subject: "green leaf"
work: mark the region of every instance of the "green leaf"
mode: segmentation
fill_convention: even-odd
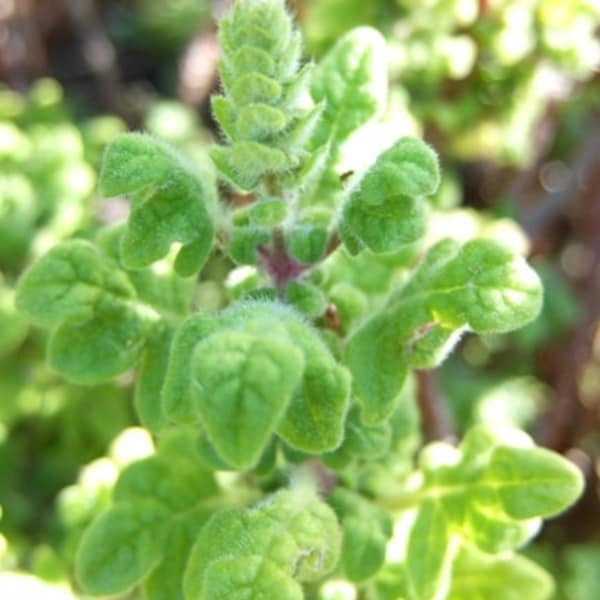
[[[275,598],[283,600],[303,600],[304,596],[301,587],[288,575],[273,562],[260,556],[245,556],[233,558],[226,558],[214,561],[206,570],[203,590],[201,595],[188,596],[188,598],[198,598],[202,600],[245,600],[249,598]]]
[[[165,379],[161,395],[164,414],[170,420],[178,424],[191,424],[199,422],[190,384],[191,358],[194,348],[198,342],[219,327],[219,320],[213,316],[197,313],[189,317],[178,329],[173,340]]]
[[[126,371],[136,363],[143,349],[152,322],[135,305],[123,304],[112,304],[107,299],[96,304],[94,317],[82,323],[67,322],[60,325],[51,335],[48,346],[48,365],[73,382],[88,385],[99,383],[110,379]]]
[[[516,519],[526,519],[539,516],[544,517],[554,516],[569,506],[581,495],[584,485],[582,474],[576,466],[555,453],[542,448],[514,448],[503,446],[496,449],[492,455],[487,476],[499,495],[507,515]]]
[[[284,323],[294,343],[304,352],[305,366],[303,378],[283,419],[277,429],[278,434],[291,446],[298,450],[310,453],[320,453],[333,450],[342,443],[345,416],[348,409],[350,386],[350,376],[347,370],[337,363],[324,343],[316,334],[298,319],[288,317]]]
[[[201,468],[199,459],[192,456],[182,456],[174,458],[160,454],[137,461],[127,466],[120,475],[113,494],[114,500],[118,502],[127,502],[134,505],[139,501],[151,500],[167,509],[171,513],[179,513],[191,510],[204,499],[217,494],[217,487],[212,474]],[[187,449],[194,451],[194,447]]]
[[[523,258],[497,242],[486,239],[473,239],[462,246],[450,240],[444,240],[435,245],[405,288],[403,288],[397,298],[397,304],[405,304],[409,301],[425,301],[430,316],[437,322],[456,328],[465,325],[477,333],[506,332],[521,327],[536,317],[541,309],[542,293],[539,277]]]
[[[382,115],[387,99],[387,58],[384,38],[374,28],[362,27],[353,30],[343,36],[315,68],[311,82],[311,94],[316,103],[325,101],[325,112],[314,136],[313,149],[330,140],[338,145],[357,129]]]
[[[164,327],[149,339],[143,353],[135,388],[134,403],[137,415],[142,425],[151,431],[158,432],[167,424],[162,405],[160,391],[164,383],[173,333],[168,327]]]
[[[300,166],[306,157],[305,147],[320,115],[321,107],[307,106],[305,100],[310,68],[298,69],[301,50],[301,36],[294,30],[292,21],[285,8],[285,3],[278,0],[263,0],[259,2],[237,2],[220,22],[219,37],[222,53],[219,70],[225,94],[213,101],[214,115],[227,137],[228,146],[212,148],[211,154],[214,164],[226,181],[238,188],[250,191],[257,187],[263,177],[270,175],[283,176],[289,171]]]
[[[333,569],[339,557],[340,535],[338,523],[333,511],[310,490],[298,489],[290,491],[281,491],[252,508],[223,509],[214,514],[202,530],[189,558],[184,580],[185,600],[238,597],[239,587],[245,587],[245,597],[272,597],[275,591],[267,591],[271,585],[277,592],[286,593],[294,589],[292,598],[302,598],[301,589],[294,581],[317,581]],[[228,593],[233,596],[219,596]]]
[[[255,465],[291,399],[292,394],[301,377],[304,361],[303,354],[288,342],[269,336],[258,339],[246,334],[235,332],[214,333],[196,346],[193,353],[191,379],[197,411],[212,443],[226,461],[239,468],[247,468]]]
[[[377,315],[372,318],[351,337],[348,345],[346,358],[353,377],[353,387],[363,410],[363,419],[366,424],[371,426],[382,422],[391,415],[395,408],[398,395],[406,378],[408,370],[401,342],[397,333],[390,326],[389,319],[384,315]]]
[[[248,210],[248,218],[251,223],[257,226],[264,226],[271,227],[282,223],[287,216],[288,210],[288,205],[285,201],[275,198],[268,198],[251,204]]]
[[[405,566],[406,586],[410,600],[432,600],[445,597],[449,586],[453,553],[443,506],[436,502],[430,501],[425,501],[420,506],[408,540]]]
[[[301,263],[308,264],[318,263],[322,258],[326,249],[328,234],[326,228],[322,226],[309,224],[296,224],[291,230],[286,233],[286,246],[288,251],[291,256]]]
[[[153,138],[139,134],[126,134],[115,139],[107,149],[100,177],[100,185],[104,195],[130,194],[134,201],[126,230],[121,241],[121,260],[128,269],[138,269],[148,265],[165,256],[174,242],[183,243],[183,256],[175,263],[181,274],[186,276],[197,272],[208,255],[214,234],[213,213],[216,196],[215,184],[210,173],[206,172],[200,177],[188,163],[167,145]]]
[[[345,201],[340,226],[345,242],[350,240],[377,253],[397,251],[405,245],[411,244],[423,237],[426,225],[426,204],[423,197],[435,193],[439,184],[440,176],[436,154],[425,143],[413,138],[402,138],[378,157],[376,161],[354,185]]]
[[[168,550],[168,555],[150,575],[143,585],[146,600],[184,600],[183,587],[183,578],[188,557],[202,527],[210,515],[210,510],[201,507],[172,522],[168,536],[165,542],[165,546]]]
[[[491,557],[472,548],[463,547],[459,553],[453,564],[451,585],[447,600],[520,600],[524,598],[528,600],[548,600],[552,597],[554,586],[551,576],[536,564],[524,557],[516,555],[512,556]]]
[[[146,188],[168,178],[172,168],[172,159],[166,151],[166,146],[150,137],[138,134],[128,134],[117,137],[107,148],[105,154],[99,181],[102,194],[108,197],[115,196]]]
[[[392,296],[387,308],[370,318],[348,341],[347,360],[354,377],[354,388],[363,407],[365,423],[374,424],[390,413],[408,368],[431,368],[440,364],[465,330],[471,330],[480,333],[503,332],[520,327],[537,316],[541,306],[542,291],[539,279],[522,257],[513,254],[498,243],[484,239],[475,239],[462,246],[451,240],[443,240],[434,246],[406,284]]]
[[[285,292],[285,297],[287,302],[308,317],[317,317],[323,314],[326,308],[326,300],[324,295],[319,288],[305,281],[292,280],[286,285]]]
[[[270,231],[265,227],[250,225],[244,225],[242,226],[234,226],[232,230],[227,250],[232,259],[238,264],[247,265],[253,265],[257,263],[257,248],[268,243],[270,239]]]
[[[392,431],[388,422],[372,426],[365,425],[362,421],[359,410],[354,406],[347,417],[345,434],[343,443],[336,452],[340,451],[348,454],[353,457],[370,460],[380,458],[387,453],[390,447]]]
[[[66,320],[83,322],[93,315],[95,305],[102,294],[106,276],[100,255],[90,242],[78,240],[61,243],[53,248],[25,272],[19,282],[16,298],[17,307],[35,323],[46,326],[51,326]],[[122,292],[126,295],[133,295],[125,287]]]
[[[348,371],[336,362],[324,342],[293,310],[278,303],[266,300],[257,300],[233,305],[218,315],[209,316],[197,314],[186,321],[175,336],[163,392],[163,405],[167,417],[181,423],[195,423],[201,420],[200,406],[209,413],[212,426],[223,419],[216,408],[209,410],[210,399],[192,379],[195,368],[192,363],[196,346],[214,332],[237,333],[232,337],[244,345],[250,345],[250,340],[261,338],[268,332],[268,340],[277,340],[281,347],[293,347],[303,355],[300,378],[291,388],[292,396],[284,413],[277,418],[276,432],[288,443],[298,450],[315,453],[333,450],[342,442],[345,415],[348,409],[350,380]],[[235,464],[219,445],[216,436],[230,425],[223,423],[210,434],[211,442],[226,461]],[[199,360],[213,363],[216,374],[226,366],[214,354],[206,353]],[[207,381],[211,380],[210,369],[202,367]],[[267,428],[257,426],[256,431],[268,431],[272,425],[270,419]],[[274,411],[279,415],[279,399]],[[261,448],[255,449],[257,459]]]
[[[157,565],[164,555],[165,517],[169,515],[165,508],[150,500],[141,500],[134,505],[118,504],[101,514],[86,531],[81,539],[76,562],[76,576],[84,591],[92,595],[108,595],[126,591],[143,580]]]
[[[391,517],[386,512],[355,493],[348,490],[337,488],[330,497],[329,501],[340,519],[344,533],[341,556],[341,565],[347,578],[354,582],[361,582],[375,575],[384,563],[387,544],[392,534],[393,523]]]
[[[475,549],[489,554],[508,553],[523,545],[538,532],[542,517],[554,515],[574,502],[583,489],[582,479],[576,468],[561,457],[544,449],[536,448],[526,434],[517,430],[499,430],[478,426],[468,431],[459,449],[439,442],[431,444],[424,449],[420,458],[423,480],[418,496],[416,519],[410,531],[406,548],[406,579],[411,598],[437,598],[441,590],[447,590],[450,572],[449,563],[459,542],[475,545]]]

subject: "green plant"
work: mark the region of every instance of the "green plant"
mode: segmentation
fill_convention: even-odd
[[[436,191],[440,178],[437,155],[417,138],[401,138],[382,152],[367,147],[348,178],[344,150],[358,130],[381,119],[387,98],[384,42],[376,31],[362,27],[345,35],[318,65],[301,65],[301,41],[281,0],[239,0],[220,24],[222,94],[213,98],[213,109],[225,141],[211,150],[212,164],[196,166],[159,139],[139,134],[119,136],[107,149],[99,182],[105,196],[128,195],[132,206],[127,222],[100,231],[94,240],[72,240],[56,245],[21,276],[15,304],[32,322],[50,330],[48,364],[75,384],[99,384],[136,369],[135,404],[139,420],[157,438],[156,453],[126,466],[115,483],[111,503],[84,532],[75,561],[76,580],[86,594],[103,596],[142,586],[148,599],[312,598],[427,599],[478,597],[510,598],[513,573],[532,600],[547,598],[553,588],[549,574],[515,552],[537,533],[542,519],[560,513],[582,493],[582,476],[566,459],[536,446],[522,430],[471,427],[458,447],[442,442],[421,446],[412,371],[437,367],[464,333],[499,333],[519,328],[537,317],[543,294],[538,277],[518,253],[485,236],[461,244],[449,238],[427,243],[428,197]],[[231,304],[222,311],[197,310],[197,273],[224,255],[232,262],[227,284]],[[219,194],[218,178],[237,192]]]
[[[547,114],[568,97],[570,88],[580,89],[585,81],[591,81],[600,61],[600,49],[596,36],[600,15],[597,3],[589,0],[573,0],[567,3],[556,0],[428,0],[418,3],[406,0],[298,0],[305,6],[303,24],[311,48],[321,52],[331,46],[337,38],[353,27],[367,23],[384,33],[390,53],[390,72],[394,89],[415,118],[443,144],[444,157],[466,161],[488,161],[504,165],[525,166],[536,157],[535,129]]]

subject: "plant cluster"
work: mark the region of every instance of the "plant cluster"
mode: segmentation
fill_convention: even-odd
[[[98,181],[103,196],[129,198],[129,218],[87,237],[57,243],[22,275],[16,291],[16,306],[30,321],[48,331],[47,361],[51,369],[73,383],[98,386],[135,371],[135,409],[140,422],[155,438],[154,452],[119,469],[109,502],[98,497],[93,509],[106,506],[80,535],[90,511],[78,523],[75,577],[84,593],[99,597],[141,588],[148,599],[233,600],[249,598],[409,600],[510,597],[516,588],[533,600],[548,598],[552,591],[551,575],[516,551],[537,535],[543,519],[561,513],[579,497],[584,482],[576,467],[558,455],[534,445],[528,435],[516,429],[474,426],[457,447],[441,441],[421,447],[413,371],[437,368],[464,334],[497,334],[519,329],[537,317],[543,300],[540,279],[522,256],[488,235],[464,241],[429,235],[430,198],[440,186],[437,154],[419,138],[401,137],[384,148],[366,147],[353,165],[346,150],[360,132],[383,119],[388,95],[385,42],[378,32],[365,26],[346,33],[317,64],[302,64],[302,40],[281,0],[238,0],[219,25],[221,93],[211,100],[224,142],[210,150],[211,162],[193,162],[165,142],[143,134],[123,134],[108,145]],[[228,307],[210,312],[198,289],[198,274],[219,261],[228,261]]]
[[[546,113],[548,103],[558,104],[566,99],[574,87],[592,78],[600,63],[600,48],[596,35],[600,20],[598,3],[588,0],[509,0],[482,2],[475,0],[429,0],[417,4],[402,0],[382,0],[366,3],[359,0],[307,0],[306,5],[305,29],[313,47],[322,50],[330,46],[337,37],[356,25],[370,23],[385,34],[390,54],[390,75],[407,111],[437,135],[446,157],[453,156],[463,160],[488,160],[521,167],[530,161],[534,152],[536,127]]]

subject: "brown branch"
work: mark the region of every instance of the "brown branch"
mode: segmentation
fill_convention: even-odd
[[[421,425],[422,431],[425,441],[443,440],[450,441],[455,441],[454,427],[447,403],[440,388],[435,371],[417,371],[418,393],[418,403],[422,421]]]

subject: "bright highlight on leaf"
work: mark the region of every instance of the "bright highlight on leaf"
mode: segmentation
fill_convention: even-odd
[[[547,450],[534,447],[524,434],[514,435],[510,430],[502,433],[480,426],[471,429],[464,439],[459,450],[438,443],[425,449],[422,461],[424,478],[415,520],[408,537],[404,569],[408,597],[418,599],[437,598],[441,590],[449,590],[454,574],[454,559],[460,544],[475,548],[467,553],[477,557],[482,553],[493,554],[515,550],[530,540],[538,531],[541,518],[555,515],[564,510],[579,497],[583,489],[583,478],[577,468],[565,459]],[[524,577],[541,578],[540,574],[523,563]],[[492,573],[495,568],[501,569],[503,563],[480,559]],[[483,594],[486,583],[482,580],[475,585],[476,594]],[[458,579],[463,566],[462,559],[458,559]],[[454,586],[463,585],[454,580]]]
[[[541,307],[542,291],[538,276],[523,259],[491,240],[475,239],[462,246],[452,240],[441,241],[431,249],[407,283],[393,295],[385,308],[366,322],[349,340],[347,360],[354,379],[354,387],[365,412],[364,417],[366,423],[373,424],[385,419],[395,407],[395,399],[409,368],[432,368],[439,365],[464,331],[473,331],[479,333],[504,332],[521,327],[537,316]]]

